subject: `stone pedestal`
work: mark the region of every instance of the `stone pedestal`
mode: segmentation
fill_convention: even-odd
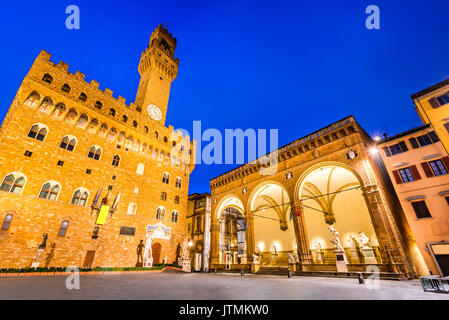
[[[347,259],[344,250],[335,250],[336,260],[337,272],[348,272],[347,265]]]
[[[183,272],[191,273],[191,258],[179,258],[178,260],[178,264],[181,268],[182,267]]]
[[[378,263],[373,249],[371,248],[363,248],[363,252],[365,257],[365,264],[376,264]]]
[[[273,253],[272,255],[271,253],[271,258],[270,262],[272,266],[275,266],[277,264],[279,255],[277,253]]]
[[[247,255],[245,254],[244,253],[241,257],[241,264],[247,264],[248,263],[247,259]]]
[[[316,254],[316,263],[319,264],[324,264],[324,252],[322,251],[317,251]]]
[[[143,263],[143,268],[152,268],[153,266],[153,259],[151,256],[150,258],[146,258]]]
[[[38,249],[38,253],[36,258],[34,262],[32,263],[31,268],[38,268],[40,264],[40,258],[44,249]]]
[[[296,263],[289,263],[288,267],[291,272],[294,273],[295,273],[297,269],[296,268]]]
[[[361,263],[360,259],[359,252],[358,250],[351,250],[351,263],[354,264],[359,264]]]
[[[253,273],[257,273],[261,268],[261,264],[259,263],[252,263],[251,266],[251,272]]]

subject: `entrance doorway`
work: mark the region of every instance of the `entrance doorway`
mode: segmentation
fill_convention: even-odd
[[[160,264],[161,262],[161,248],[162,248],[160,243],[156,243],[152,245],[152,252],[153,260],[153,264]]]
[[[195,256],[195,271],[201,271],[202,258],[202,254],[200,253],[196,253]]]
[[[95,255],[95,251],[87,251],[84,262],[83,267],[84,268],[92,268],[93,263]]]

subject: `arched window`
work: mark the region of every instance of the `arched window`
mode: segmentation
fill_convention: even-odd
[[[132,215],[136,215],[137,209],[137,204],[135,203],[130,203],[128,207],[128,209],[127,214]]]
[[[38,197],[42,199],[55,200],[57,200],[59,193],[61,188],[58,182],[46,182],[42,187]]]
[[[80,93],[79,100],[86,102],[87,100],[87,95],[84,93]]]
[[[95,106],[97,109],[102,109],[102,103],[100,101],[96,101]]]
[[[99,160],[102,152],[101,148],[97,146],[92,146],[89,151],[88,156],[88,157],[93,159],[95,160]]]
[[[136,109],[137,112],[141,112],[142,111],[141,107],[137,106]]]
[[[167,143],[168,142],[168,138],[166,137],[164,137],[164,142]]]
[[[127,123],[126,122],[128,121],[128,117],[125,115],[124,114],[122,118],[123,122]]]
[[[138,125],[137,121],[133,121],[133,125],[136,129]]]
[[[180,188],[182,187],[182,179],[179,177],[177,177],[175,183],[175,187]]]
[[[168,173],[164,173],[163,175],[162,182],[168,184],[169,184],[170,179],[170,175]]]
[[[48,132],[48,131],[47,127],[41,124],[34,124],[31,128],[28,134],[28,137],[41,141],[44,141],[45,138]]]
[[[4,219],[2,226],[2,230],[6,231],[9,230],[13,217],[13,215],[9,214],[7,214]]]
[[[175,204],[179,204],[180,200],[179,201],[179,196],[175,196],[174,201]]]
[[[166,220],[165,219],[165,213],[166,211],[164,207],[159,207],[157,210],[156,219],[162,221]]]
[[[70,93],[71,89],[69,85],[68,84],[64,84],[61,89],[63,92]]]
[[[109,115],[114,116],[116,115],[116,113],[115,109],[111,108],[110,107],[109,114]]]
[[[163,192],[161,194],[161,199],[162,201],[166,201],[167,197],[167,193]]]
[[[73,152],[77,142],[76,138],[71,136],[65,136],[62,140],[61,145],[60,143],[60,148],[69,151]]]
[[[144,172],[144,164],[140,163],[139,162],[137,169],[137,174],[143,176]]]
[[[32,108],[36,108],[40,100],[40,96],[39,93],[35,92],[34,92],[30,94],[30,95],[24,103],[24,105],[25,105]]]
[[[53,81],[53,79],[51,75],[47,73],[47,74],[44,75],[42,80],[45,82],[49,83],[50,85]]]
[[[171,222],[178,223],[179,215],[180,214],[176,211],[173,211],[172,213]]]
[[[159,135],[157,131],[155,131],[154,134],[155,134],[155,138],[158,139]]]
[[[4,179],[0,187],[0,191],[10,192],[11,193],[19,194],[21,193],[26,182],[26,178],[23,174],[19,173],[9,173]]]
[[[68,229],[69,223],[69,221],[63,221],[61,224],[58,234],[58,236],[63,237],[65,237],[66,234]]]
[[[149,131],[149,130],[147,126],[144,126],[144,130],[147,135]]]
[[[120,156],[116,155],[113,158],[112,164],[114,167],[118,167],[120,163]]]
[[[82,206],[86,206],[88,200],[89,194],[88,190],[87,190],[83,188],[78,188],[74,193],[72,199],[71,204],[76,205]]]

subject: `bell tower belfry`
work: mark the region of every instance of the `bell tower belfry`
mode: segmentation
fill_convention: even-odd
[[[151,36],[149,45],[142,54],[138,68],[141,77],[136,97],[135,104],[140,107],[155,121],[164,126],[165,122],[170,91],[172,81],[177,77],[179,63],[179,59],[175,58],[175,52],[177,41],[168,31],[166,27],[164,28],[161,23],[153,32]]]

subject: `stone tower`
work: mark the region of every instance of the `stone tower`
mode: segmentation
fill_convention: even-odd
[[[171,85],[172,81],[176,78],[179,64],[179,59],[175,58],[175,51],[177,43],[177,39],[172,36],[161,24],[153,32],[150,39],[150,44],[142,54],[138,68],[141,78],[138,89],[135,104],[141,108],[145,112],[157,123],[163,126],[165,125],[166,115]]]

